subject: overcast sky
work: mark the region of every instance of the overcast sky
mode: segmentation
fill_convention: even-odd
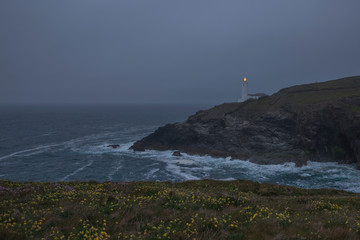
[[[248,77],[250,93],[262,92],[271,94],[282,88],[298,84],[335,79],[347,76],[360,75],[360,0],[300,0],[296,1],[282,0],[240,0],[52,0],[1,0],[0,5],[0,104],[21,104],[98,103],[102,104],[147,103],[203,103],[216,104],[235,101],[240,97],[240,82],[243,77]]]

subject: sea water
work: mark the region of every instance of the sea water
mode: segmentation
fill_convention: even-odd
[[[90,180],[101,181],[181,181],[201,179],[217,179],[222,180],[245,179],[261,182],[268,182],[305,188],[333,188],[356,192],[360,192],[360,171],[356,169],[355,165],[342,165],[335,163],[326,163],[308,162],[308,166],[296,167],[292,162],[279,165],[258,165],[244,160],[232,160],[228,158],[214,158],[207,156],[192,156],[185,154],[181,157],[172,156],[173,151],[155,151],[135,152],[128,149],[134,142],[151,133],[164,124],[185,121],[187,117],[198,110],[212,107],[203,105],[175,105],[171,106],[163,105],[123,105],[119,106],[0,106],[0,179],[18,181],[86,181]],[[107,147],[111,144],[119,144],[120,148]]]

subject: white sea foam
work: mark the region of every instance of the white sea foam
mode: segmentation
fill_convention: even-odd
[[[158,168],[154,168],[156,169],[152,169],[146,174],[146,178],[149,179],[153,179],[155,173],[156,173],[161,169]]]
[[[94,161],[92,161],[94,160],[90,161],[85,165],[79,168],[73,172],[67,175],[58,181],[64,181],[70,177],[75,175],[82,171],[86,168],[92,165]]]
[[[20,154],[17,156],[26,157],[27,157],[40,154],[48,150],[47,147],[46,149],[38,150],[39,151],[35,151],[28,153]]]
[[[215,158],[208,156],[196,156],[184,154],[181,158],[172,156],[173,151],[155,151],[151,150],[139,153],[133,153],[145,158],[147,158],[166,163],[166,170],[172,176],[176,176],[176,179],[181,180],[201,179],[206,178],[212,178],[224,180],[231,179],[247,179],[262,182],[271,182],[286,185],[290,185],[307,188],[334,188],[343,189],[349,191],[360,192],[360,187],[358,184],[360,177],[354,165],[343,165],[332,162],[325,163],[321,162],[313,162],[309,161],[307,165],[300,167],[296,167],[294,163],[277,164],[269,165],[261,165],[247,161],[239,160],[232,160],[229,158]]]
[[[177,165],[172,163],[168,163],[166,167],[166,170],[173,174],[178,176],[185,180],[196,180],[201,179],[191,174],[191,170],[182,168]]]
[[[32,152],[36,152],[38,153],[43,152],[50,148],[61,145],[59,144],[50,144],[52,145],[47,145],[35,147],[36,148],[27,149],[16,152],[0,157],[0,161],[10,158],[14,156],[19,156],[17,155],[24,156],[28,156],[27,153]],[[39,151],[39,150],[43,150],[44,151]]]
[[[224,181],[228,181],[237,180],[234,178],[223,178],[221,179],[217,179],[220,180]]]
[[[120,161],[118,161],[112,169],[112,170],[108,175],[107,177],[109,181],[112,181],[113,176],[122,168],[122,165]]]
[[[120,146],[116,148],[108,147],[108,145],[113,144],[108,142],[104,142],[102,143],[93,143],[95,144],[89,143],[84,145],[80,144],[74,144],[68,147],[72,150],[70,151],[86,154],[92,154],[96,155],[107,154],[130,153],[134,152],[133,151],[128,149],[133,145],[134,142],[119,144]]]
[[[124,128],[118,131],[111,131],[94,134],[89,135],[85,136],[69,141],[70,143],[71,141],[80,142],[78,141],[84,142],[96,140],[99,142],[100,141],[119,140],[124,141],[124,139],[128,139],[131,138],[131,141],[135,141],[144,136],[154,131],[158,126],[138,126],[136,127],[130,127]]]
[[[360,174],[354,165],[342,165],[334,162],[330,163],[308,162],[307,166],[296,167],[294,163],[289,163],[273,165],[261,165],[242,160],[232,160],[228,158],[215,158],[208,156],[196,156],[184,154],[180,157],[172,156],[173,151],[153,151],[135,152],[129,149],[133,144],[135,139],[146,132],[138,128],[128,129],[119,131],[100,133],[72,139],[58,144],[44,145],[16,152],[0,157],[0,161],[3,169],[0,174],[6,174],[4,164],[11,163],[11,167],[24,164],[21,158],[12,158],[16,156],[29,156],[43,153],[50,150],[62,151],[74,154],[89,155],[95,160],[82,163],[83,166],[78,166],[71,173],[65,172],[62,181],[66,180],[84,171],[81,175],[88,179],[112,180],[118,177],[120,169],[132,169],[142,166],[134,172],[123,171],[121,176],[124,180],[128,179],[133,180],[167,180],[178,181],[209,178],[222,180],[245,179],[261,182],[269,182],[286,185],[291,185],[306,188],[335,188],[349,191],[360,192]],[[107,165],[97,172],[92,171],[90,167],[98,157]],[[106,147],[111,144],[120,144],[119,148]],[[12,161],[4,161],[10,158]],[[15,164],[16,160],[21,162]]]
[[[63,142],[64,147],[74,152],[82,153],[87,154],[99,154],[108,153],[125,152],[129,152],[128,148],[129,149],[135,141],[135,139],[127,139],[123,137],[124,133],[129,132],[135,131],[135,128],[131,130],[126,129],[122,131],[101,133],[102,134],[95,134],[89,135]],[[107,146],[112,144],[118,144],[121,146],[118,148],[112,148]],[[124,140],[126,141],[124,144]]]
[[[133,142],[127,142],[129,143],[118,144],[121,145],[117,148],[112,149],[108,147],[106,147],[107,152],[109,149],[113,151],[114,152],[132,152],[132,150],[128,149],[135,143]]]
[[[172,161],[175,163],[176,163],[184,165],[192,165],[196,163],[192,160],[182,159],[177,159]]]
[[[32,138],[36,138],[48,136],[52,135],[56,133],[55,131],[51,132],[50,132],[42,134],[36,136],[32,136]]]

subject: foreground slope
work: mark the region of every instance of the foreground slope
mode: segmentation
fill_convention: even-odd
[[[86,182],[34,183],[23,183],[0,181],[0,239],[196,239],[340,239],[360,239],[360,198],[359,194],[333,190],[306,190],[293,187],[245,181],[219,181],[204,180],[178,183],[142,182],[120,183],[109,182],[105,183]]]
[[[294,162],[299,165],[306,164],[306,160],[319,161],[335,161],[341,163],[357,163],[360,167],[360,76],[356,76],[319,83],[301,85],[283,89],[273,95],[256,100],[251,100],[241,103],[226,103],[205,111],[199,111],[182,123],[169,124],[160,128],[153,133],[134,144],[131,149],[138,151],[143,151],[147,149],[162,150],[178,150],[190,154],[209,155],[215,157],[231,157],[264,164]]]

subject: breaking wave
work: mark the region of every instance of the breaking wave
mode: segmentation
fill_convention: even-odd
[[[35,137],[28,137],[19,144],[19,138],[12,138],[12,131],[1,138],[0,155],[0,178],[18,181],[68,181],[79,180],[84,181],[88,180],[105,181],[140,181],[144,180],[161,181],[180,181],[204,179],[232,180],[237,179],[246,179],[259,182],[269,182],[284,185],[289,185],[304,188],[332,188],[356,192],[360,192],[360,174],[354,165],[343,165],[335,163],[326,163],[310,162],[305,166],[297,167],[292,163],[288,163],[276,165],[261,165],[242,160],[232,160],[228,158],[215,158],[208,156],[195,156],[184,154],[180,157],[172,156],[173,151],[155,151],[135,152],[129,149],[134,142],[154,131],[160,125],[152,124],[131,124],[127,122],[122,124],[103,123],[96,128],[92,121],[81,134],[69,134],[66,130],[57,129],[60,125],[47,130],[37,132]],[[81,126],[70,126],[72,130],[81,129]],[[113,144],[120,144],[117,148],[107,147]],[[87,132],[94,128],[92,134]],[[8,142],[14,139],[13,144]]]

